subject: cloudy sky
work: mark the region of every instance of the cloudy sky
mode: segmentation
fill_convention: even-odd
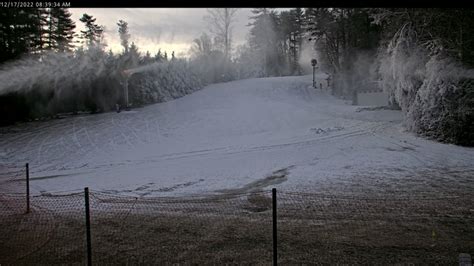
[[[105,39],[107,44],[107,48],[115,52],[122,52],[116,23],[121,19],[128,22],[131,39],[139,48],[143,52],[149,51],[153,56],[159,49],[166,51],[170,54],[174,50],[177,56],[185,56],[188,52],[193,40],[198,37],[202,32],[208,32],[207,27],[207,23],[204,19],[207,13],[206,8],[88,8],[84,9],[80,8],[71,8],[72,18],[76,21],[77,31],[84,29],[83,23],[78,20],[85,13],[91,15],[97,19],[96,23],[105,26]],[[234,24],[233,31],[234,46],[245,42],[249,29],[246,25],[249,23],[249,18],[252,14],[251,9],[241,8],[237,12]]]

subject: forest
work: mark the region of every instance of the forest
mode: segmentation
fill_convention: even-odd
[[[0,125],[9,125],[17,122],[56,117],[64,114],[85,112],[94,113],[114,110],[117,103],[124,104],[124,86],[128,86],[130,103],[135,106],[167,101],[193,92],[208,84],[250,78],[283,76],[308,74],[309,61],[314,57],[318,59],[318,70],[330,74],[332,78],[331,93],[338,98],[351,99],[356,92],[370,89],[383,90],[389,94],[391,108],[400,109],[404,115],[404,127],[411,132],[439,141],[470,146],[474,145],[474,9],[365,8],[296,8],[283,11],[270,8],[254,8],[248,23],[249,33],[245,44],[237,46],[233,43],[232,34],[233,19],[238,9],[232,8],[208,9],[206,19],[209,25],[208,31],[196,36],[190,47],[189,58],[180,58],[160,51],[154,55],[141,51],[133,41],[133,34],[124,20],[117,21],[117,30],[123,49],[121,53],[115,53],[108,49],[103,26],[96,23],[96,18],[91,14],[83,14],[80,20],[86,29],[78,31],[68,9],[29,8],[25,9],[2,9],[0,15]]]

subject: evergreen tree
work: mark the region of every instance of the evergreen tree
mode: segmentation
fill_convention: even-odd
[[[14,8],[10,9],[4,9],[0,10],[0,50],[2,51],[0,54],[0,62],[2,62],[17,58],[25,53],[35,53],[41,50],[43,45],[42,34],[42,29],[44,13],[43,9],[33,8]]]
[[[290,36],[290,40],[292,44],[292,71],[301,74],[301,69],[298,62],[302,47],[302,43],[304,31],[303,29],[304,17],[304,13],[303,9],[299,8],[296,8],[290,11],[291,18],[290,22],[291,24],[292,36]]]
[[[81,31],[82,36],[81,37],[85,42],[88,46],[95,45],[99,44],[101,40],[104,29],[104,27],[99,25],[95,23],[96,19],[92,16],[85,13],[80,19],[80,21],[84,23],[87,30]]]
[[[75,22],[71,18],[72,14],[65,8],[54,8],[50,10],[49,25],[48,34],[49,32],[49,48],[62,52],[71,51],[73,47],[72,42],[74,36]]]
[[[278,34],[276,26],[277,14],[272,10],[265,8],[252,9],[253,16],[250,18],[254,20],[247,25],[251,26],[249,42],[250,46],[255,52],[255,54],[261,56],[263,71],[266,75],[280,75],[279,49]]]
[[[126,64],[127,68],[133,68],[138,66],[141,60],[141,56],[137,46],[136,46],[134,42],[132,42],[129,48],[129,49],[128,53],[124,55],[126,58]]]
[[[121,44],[124,48],[124,53],[128,53],[129,47],[129,42],[130,36],[128,28],[128,23],[122,20],[119,20],[119,21],[117,24],[119,27],[118,31],[120,36]]]
[[[154,59],[156,62],[160,62],[163,61],[163,56],[160,48],[157,53],[154,58]]]
[[[140,64],[143,65],[145,65],[153,63],[153,57],[152,59],[151,55],[149,51],[146,51],[145,55],[141,58]]]
[[[279,21],[280,23],[278,28],[279,36],[281,43],[281,48],[286,60],[289,65],[290,73],[291,74],[299,72],[298,60],[299,56],[299,52],[301,45],[301,38],[302,32],[301,28],[301,24],[296,15],[298,14],[295,9],[288,11],[282,11],[279,16]]]
[[[33,34],[32,35],[31,44],[32,42],[32,47],[31,52],[35,54],[39,54],[43,52],[47,47],[46,48],[47,42],[47,31],[48,19],[49,13],[47,9],[43,8],[37,8],[31,15],[37,23]]]

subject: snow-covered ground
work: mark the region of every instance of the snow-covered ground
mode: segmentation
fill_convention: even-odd
[[[142,196],[159,196],[238,192],[275,187],[293,191],[318,192],[368,192],[381,193],[397,191],[412,192],[422,191],[474,193],[474,149],[438,143],[417,137],[403,131],[401,112],[390,110],[359,111],[360,106],[353,106],[333,97],[325,90],[311,88],[311,76],[252,79],[211,85],[197,92],[169,102],[156,104],[126,112],[79,116],[45,122],[34,122],[2,129],[0,141],[0,162],[5,163],[30,163],[33,193],[67,193],[87,186],[96,191]],[[320,75],[321,82],[325,83],[324,76]]]

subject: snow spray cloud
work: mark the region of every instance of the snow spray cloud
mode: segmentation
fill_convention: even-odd
[[[278,42],[274,21],[267,12],[266,14],[260,14],[253,22],[251,31],[248,42],[246,45],[240,47],[238,61],[239,75],[241,78],[245,78],[269,76],[278,76],[288,71],[287,69],[287,64],[283,64],[279,59]]]
[[[91,47],[89,50],[72,53],[47,52],[40,57],[30,56],[2,65],[0,69],[0,95],[15,92],[25,93],[34,90],[41,90],[49,92],[53,91],[58,94],[62,94],[67,90],[90,86],[97,82],[98,78],[106,77],[122,81],[125,77],[122,70],[125,66],[120,60],[113,57],[110,57],[99,48]],[[162,66],[163,62],[155,62],[150,64],[133,68],[126,69],[128,76],[138,73],[156,70]]]
[[[53,91],[60,94],[69,89],[90,85],[91,82],[105,74],[114,72],[114,69],[110,69],[107,63],[106,55],[101,51],[97,49],[90,49],[82,53],[75,54],[69,53],[61,53],[51,52],[43,54],[40,58],[33,56],[25,57],[16,61],[4,64],[0,70],[0,95],[12,92],[27,92],[35,90]]]
[[[428,103],[433,103],[448,94],[456,91],[459,87],[458,83],[465,79],[474,79],[474,69],[467,69],[457,61],[442,53],[435,47],[430,49],[426,47],[419,45],[416,35],[411,28],[405,28],[395,35],[386,47],[382,47],[378,53],[377,68],[377,74],[381,81],[381,87],[384,91],[388,92],[392,99],[397,102],[405,113],[411,113],[414,101],[422,101]]]
[[[0,98],[2,110],[8,110],[8,114],[0,115],[0,124],[9,124],[19,121],[26,121],[30,119],[52,117],[61,113],[76,113],[81,111],[96,112],[114,110],[117,103],[122,105],[126,100],[124,87],[129,86],[128,95],[131,104],[137,105],[161,102],[180,97],[192,92],[202,87],[200,76],[192,72],[184,60],[174,60],[170,62],[158,62],[130,69],[128,75],[123,71],[130,65],[130,60],[105,53],[100,47],[91,47],[86,50],[79,50],[74,53],[62,53],[50,52],[37,56],[30,55],[16,61],[3,64],[0,68]]]
[[[113,59],[97,47],[91,47],[86,51],[81,50],[74,53],[65,53],[49,52],[39,56],[31,55],[18,60],[2,65],[0,71],[0,97],[7,95],[16,97],[20,100],[26,102],[30,118],[48,116],[56,113],[82,111],[111,110],[122,94],[118,66]]]
[[[152,71],[160,67],[163,64],[160,62],[157,62],[153,63],[146,65],[133,68],[127,69],[126,72],[129,76],[134,74],[139,73],[150,71]]]
[[[308,38],[303,38],[303,40],[301,46],[301,51],[299,55],[298,63],[303,71],[304,74],[311,74],[312,72],[311,59],[315,58],[318,62],[320,72],[321,70],[321,58],[318,51],[314,48],[314,44],[310,41],[305,40]]]

